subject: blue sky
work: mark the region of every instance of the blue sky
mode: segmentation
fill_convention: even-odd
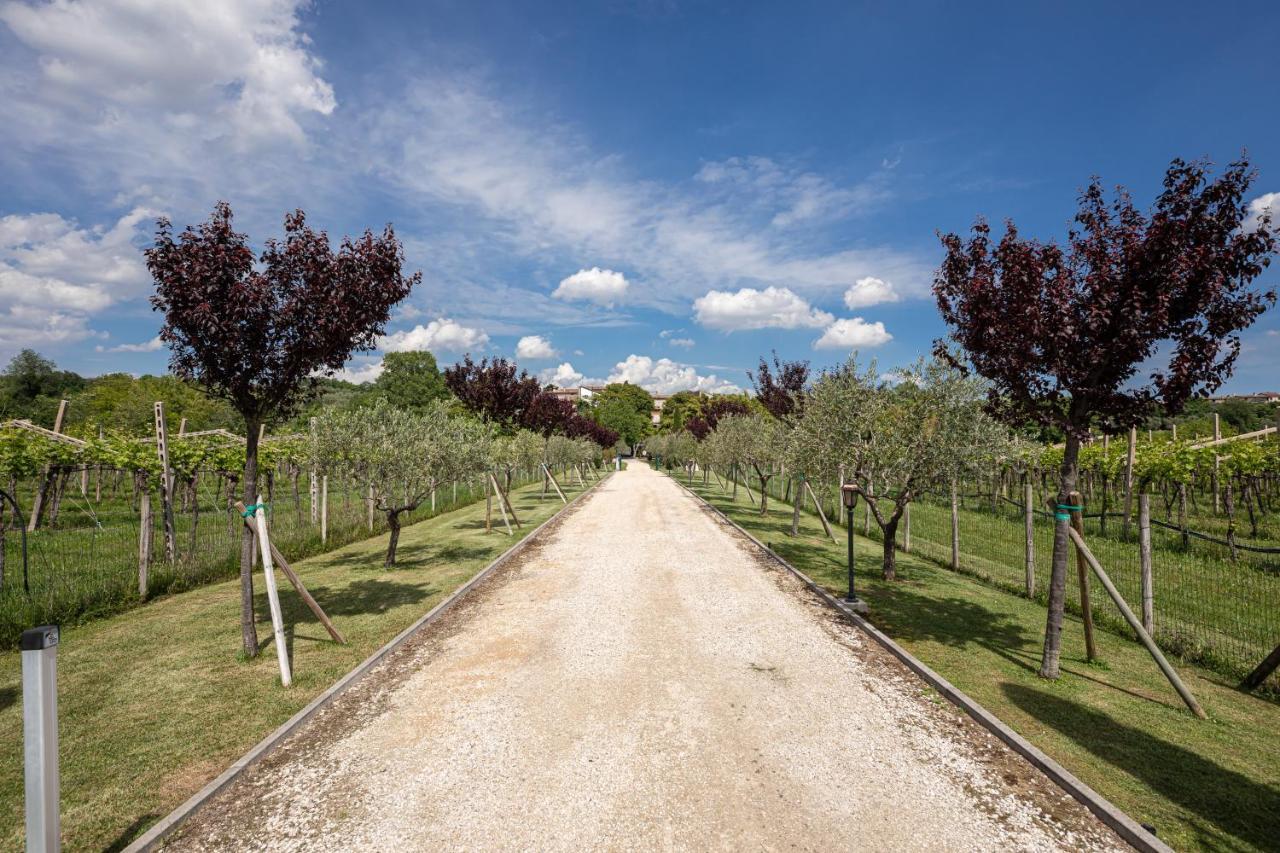
[[[393,222],[424,282],[398,312],[379,351],[351,361],[346,376],[371,379],[385,351],[427,347],[446,363],[463,354],[517,356],[527,370],[564,383],[625,378],[657,391],[748,387],[745,371],[767,352],[834,365],[855,349],[886,367],[912,360],[944,332],[927,289],[940,254],[936,231],[965,230],[977,215],[1016,220],[1024,234],[1062,238],[1079,189],[1094,173],[1149,202],[1171,157],[1206,157],[1223,164],[1247,148],[1259,172],[1254,194],[1261,205],[1280,190],[1280,126],[1273,103],[1280,10],[1274,3],[1076,3],[1072,4],[595,2],[296,3],[291,0],[65,0],[0,2],[0,360],[29,345],[80,372],[162,372],[166,365],[140,254],[160,213],[183,225],[204,219],[218,198],[231,202],[239,225],[256,239],[278,233],[283,212],[299,207],[333,236]],[[1280,387],[1280,320],[1272,310],[1248,334],[1232,391]]]

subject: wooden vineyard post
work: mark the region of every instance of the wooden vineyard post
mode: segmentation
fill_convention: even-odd
[[[1077,548],[1077,564],[1080,600],[1085,640],[1087,661],[1094,661],[1097,656],[1094,634],[1093,619],[1089,591],[1088,565],[1084,555],[1084,551]],[[1073,491],[1069,496],[1073,509],[1069,510],[1071,527],[1077,532],[1079,541],[1083,543],[1082,497],[1080,493]]]
[[[548,481],[551,483],[556,492],[562,500],[563,503],[568,504],[567,499],[553,474],[551,472],[549,467],[546,463],[542,463],[543,469]]]
[[[327,543],[328,516],[328,479],[327,475],[322,475],[321,483],[320,520],[322,544]]]
[[[958,572],[960,568],[960,544],[958,510],[958,487],[957,480],[953,477],[950,484],[951,539],[951,569]]]
[[[1215,449],[1213,460],[1213,472],[1211,478],[1211,486],[1213,493],[1213,511],[1216,516],[1220,510],[1220,457]],[[1213,415],[1213,440],[1217,443],[1221,438],[1220,418],[1219,415],[1216,411]]]
[[[792,498],[793,504],[793,509],[791,522],[790,535],[794,537],[799,536],[799,524],[805,496],[803,489],[805,478],[803,474],[799,474],[799,483]]]
[[[160,481],[162,521],[164,526],[165,548],[166,561],[173,563],[176,559],[176,531],[173,507],[174,475],[169,460],[164,405],[162,401],[156,401],[154,405],[155,427],[157,448],[161,469]]]
[[[139,502],[140,520],[138,572],[138,583],[139,597],[145,601],[148,591],[148,575],[151,547],[151,533],[152,529],[151,512],[151,498],[149,488],[143,488]]]
[[[485,529],[486,533],[491,532],[492,528],[492,490],[486,477],[483,482],[485,497]]]
[[[1196,717],[1205,720],[1206,714],[1159,649],[1117,590],[1107,574],[1087,547],[1083,538],[1072,526],[1068,531],[1076,546],[1079,554],[1093,571],[1116,606],[1172,685]]]
[[[911,549],[911,504],[907,503],[903,509],[903,541],[902,550],[906,553],[910,553]]]
[[[1126,460],[1125,477],[1125,502],[1123,528],[1123,537],[1124,541],[1129,541],[1129,532],[1132,519],[1134,475],[1134,468],[1136,460],[1136,427],[1131,427],[1129,431]]]
[[[318,479],[317,471],[313,461],[310,467],[309,477],[310,516],[313,527],[319,522]],[[316,428],[316,418],[312,417],[310,420],[310,429],[313,441],[315,436]]]
[[[1154,606],[1150,508],[1149,495],[1144,491],[1138,496],[1140,569],[1141,575],[1141,593],[1142,623],[1147,633],[1154,633]]]
[[[94,479],[95,487],[95,504],[100,504],[102,497],[101,493],[102,489],[102,477],[103,469],[100,463],[95,466],[95,475]],[[104,428],[99,424],[98,431],[98,437],[101,442],[104,436]]]
[[[32,532],[38,527],[49,490],[52,466],[47,463],[42,469],[27,524],[27,531]],[[53,432],[60,435],[69,401],[64,399],[60,401],[55,420]]]
[[[1035,598],[1034,524],[1033,488],[1029,479],[1024,476],[1024,496],[1025,558],[1025,590],[1028,598]]]
[[[273,567],[270,541],[262,496],[258,495],[254,513],[257,529],[257,536],[264,573],[265,582],[282,685],[286,687],[290,686],[292,681],[289,658],[284,635],[283,621]]]
[[[367,525],[369,532],[373,532],[374,528],[374,513],[375,505],[374,486],[370,482],[367,492]]]
[[[274,565],[278,566],[313,613],[325,628],[335,642],[346,644],[345,638],[306,589],[300,578],[274,544],[268,542]],[[245,515],[246,509],[242,501],[237,501],[235,505],[236,511],[240,513],[244,524],[257,538],[256,525],[256,518],[253,522]]]

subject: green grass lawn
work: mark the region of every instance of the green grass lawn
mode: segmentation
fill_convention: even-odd
[[[227,581],[159,599],[129,612],[63,631],[58,661],[63,833],[67,850],[119,848],[176,807],[256,743],[562,506],[555,494],[540,499],[537,484],[515,490],[512,501],[524,527],[514,538],[506,536],[495,505],[493,533],[484,534],[484,501],[408,526],[401,536],[397,568],[384,570],[385,534],[294,564],[307,586],[348,639],[347,646],[335,645],[282,576],[278,576],[294,671],[294,685],[281,688],[261,574],[257,578],[259,637],[266,645],[257,660],[239,660],[238,581]],[[0,818],[5,839],[19,849],[23,835],[22,729],[19,652],[7,650],[0,659]]]
[[[1105,631],[1098,635],[1102,661],[1085,663],[1081,623],[1070,617],[1064,635],[1063,676],[1055,683],[1037,677],[1045,620],[1044,606],[912,555],[899,554],[897,583],[880,580],[881,543],[856,537],[858,591],[871,607],[870,619],[907,649],[1134,818],[1156,827],[1160,837],[1177,849],[1280,850],[1280,702],[1235,690],[1234,682],[1213,671],[1179,663],[1180,673],[1211,717],[1200,722],[1187,711],[1145,650],[1132,639]],[[843,594],[847,577],[842,529],[838,546],[824,535],[815,516],[804,515],[799,538],[789,537],[791,509],[780,503],[763,518],[741,488],[736,502],[713,482],[705,488],[696,479],[692,488],[828,590]]]

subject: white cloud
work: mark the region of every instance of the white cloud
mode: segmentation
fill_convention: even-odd
[[[423,350],[460,352],[473,349],[482,349],[488,342],[490,337],[482,330],[462,325],[451,319],[441,317],[424,326],[420,324],[410,330],[397,332],[382,337],[379,341],[379,349],[391,352],[418,351]]]
[[[740,393],[740,387],[713,374],[704,376],[697,373],[694,367],[678,363],[666,358],[654,359],[632,353],[623,361],[617,363],[614,370],[607,379],[608,383],[629,382],[653,393],[666,395],[682,390],[695,390],[710,393]]]
[[[357,384],[364,384],[378,380],[384,369],[384,362],[380,359],[378,360],[356,365],[349,364],[334,373],[332,378]]]
[[[900,297],[893,285],[881,279],[873,277],[864,277],[849,288],[844,295],[844,302],[847,307],[854,310],[879,304],[899,301]]]
[[[95,352],[106,353],[117,353],[121,352],[136,353],[143,353],[156,352],[164,347],[161,337],[157,336],[143,343],[133,344],[122,344],[110,347],[105,347],[101,345],[95,347]]]
[[[515,350],[517,358],[530,359],[543,359],[554,358],[558,353],[547,339],[538,335],[523,336],[518,342]]]
[[[668,342],[671,346],[688,349],[695,346],[695,341],[690,338],[670,338]]]
[[[762,290],[743,288],[735,292],[712,290],[694,301],[695,320],[703,326],[727,331],[772,328],[820,327],[830,324],[834,319],[831,314],[814,308],[804,299],[789,289],[770,286]]]
[[[730,157],[723,161],[705,163],[695,177],[699,182],[725,189],[736,202],[757,206],[771,216],[770,223],[780,229],[817,220],[828,221],[837,220],[857,211],[865,210],[890,196],[884,179],[888,166],[867,181],[849,186],[842,186],[822,176],[779,164],[765,156]]]
[[[1280,192],[1273,192],[1264,194],[1250,201],[1247,207],[1247,214],[1244,226],[1246,230],[1252,230],[1257,228],[1261,217],[1265,212],[1270,212],[1272,227],[1280,227]]]
[[[93,334],[89,326],[91,315],[143,293],[149,280],[138,245],[142,222],[151,220],[152,212],[138,207],[109,227],[82,228],[75,222],[52,213],[6,216],[0,219],[0,334],[4,345],[17,346],[34,343],[82,340]]]
[[[582,373],[576,370],[570,362],[564,362],[554,368],[546,368],[538,374],[539,381],[544,385],[550,384],[563,388],[577,387],[583,384],[597,384],[588,381]]]
[[[552,295],[556,298],[570,300],[585,300],[608,306],[612,306],[626,295],[629,283],[622,273],[596,267],[589,269],[583,269],[561,280],[558,286]]]
[[[892,340],[892,335],[887,332],[882,322],[868,323],[861,318],[856,317],[849,319],[840,319],[831,324],[813,344],[814,349],[846,349],[867,348],[879,346]]]
[[[299,11],[305,0],[220,0],[216,5],[198,0],[142,2],[135,0],[82,0],[33,4],[12,1],[0,7],[0,20],[38,57],[40,94],[52,112],[75,113],[89,120],[91,130],[108,130],[113,123],[125,129],[139,119],[149,117],[153,126],[215,136],[229,131],[242,140],[256,136],[302,138],[298,117],[305,113],[331,114],[336,105],[332,86],[319,76],[320,62],[311,52],[309,41],[299,30]]]

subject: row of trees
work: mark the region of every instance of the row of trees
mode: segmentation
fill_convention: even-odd
[[[1054,545],[1041,676],[1058,677],[1069,543],[1069,507],[1079,479],[1082,446],[1092,434],[1123,435],[1156,415],[1177,417],[1194,397],[1210,394],[1230,375],[1240,351],[1239,333],[1275,302],[1275,293],[1251,288],[1275,252],[1277,235],[1267,210],[1254,218],[1244,202],[1254,174],[1243,158],[1214,178],[1205,162],[1173,161],[1151,212],[1140,212],[1122,189],[1109,199],[1097,179],[1085,189],[1065,247],[1022,238],[1011,221],[995,243],[988,223],[978,218],[968,240],[952,233],[941,237],[947,254],[935,277],[934,292],[951,341],[937,343],[935,358],[885,377],[852,361],[811,381],[807,363],[762,362],[754,379],[757,402],[769,413],[734,414],[700,437],[689,415],[680,427],[701,443],[658,442],[673,460],[677,455],[754,474],[761,486],[785,469],[797,478],[835,475],[867,502],[884,535],[884,576],[894,577],[894,533],[906,506],[920,493],[953,484],[968,470],[983,469],[1000,457],[1028,459],[1037,453],[1018,446],[1011,430],[1064,436],[1058,463]],[[1146,456],[1137,475],[1185,479],[1204,467],[1185,446],[1171,445]],[[1241,445],[1228,476],[1255,476],[1271,452]],[[1115,466],[1109,451],[1093,464]]]

